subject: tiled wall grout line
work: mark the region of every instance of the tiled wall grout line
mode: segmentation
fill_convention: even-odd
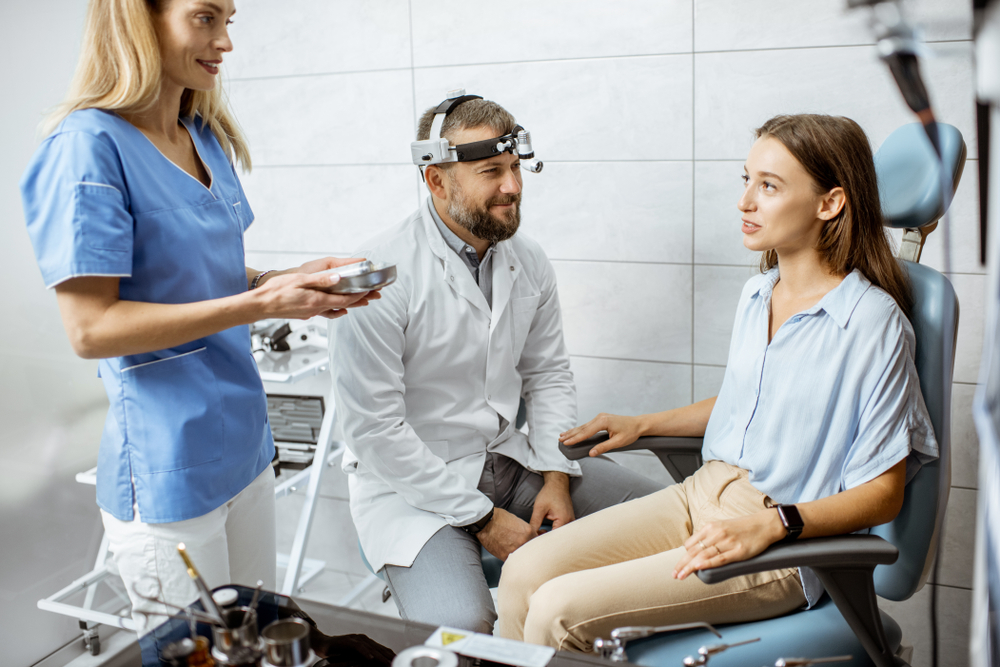
[[[495,61],[468,63],[456,63],[416,66],[413,62],[411,53],[411,67],[401,67],[306,73],[281,74],[247,77],[233,77],[227,81],[241,82],[296,78],[335,76],[345,76],[414,70],[427,70],[464,67],[501,66],[527,64],[633,59],[665,57],[731,54],[834,49],[870,48],[876,45],[872,43],[776,47],[753,49],[718,50],[663,52],[644,54],[630,54],[574,57],[527,60]],[[926,41],[927,45],[944,44],[972,44],[971,39],[961,39]],[[411,49],[412,47],[412,11],[411,13]]]
[[[696,45],[695,40],[696,0],[691,0],[691,108],[692,112],[691,119],[691,229],[691,355],[692,362],[695,358],[695,325],[696,319],[695,312],[696,272],[695,251],[697,240],[697,232],[696,171],[695,167],[696,149],[696,120],[697,116],[696,101],[696,69],[694,53]],[[692,364],[690,388],[690,398],[693,403],[695,392],[695,372]]]
[[[416,73],[415,64],[415,43],[413,29],[413,13],[412,0],[408,0],[408,21],[410,41],[410,63],[411,93],[414,125],[412,135],[416,137],[419,122],[419,118],[417,106],[415,77]],[[422,190],[421,186],[422,180],[415,183],[416,189],[416,207],[420,206]]]

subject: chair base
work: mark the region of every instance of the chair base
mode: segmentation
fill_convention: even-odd
[[[759,637],[759,642],[733,648],[710,659],[711,667],[745,667],[749,665],[773,665],[778,658],[817,658],[851,654],[852,661],[837,663],[838,667],[871,667],[873,663],[829,596],[825,596],[816,607],[780,617],[751,623],[717,626],[724,638],[720,640],[707,631],[692,631],[638,640],[627,645],[629,662],[650,667],[681,664],[684,657],[697,654],[698,647],[723,643],[730,644]],[[885,613],[881,612],[882,621],[892,652],[899,651],[902,635],[899,625]]]

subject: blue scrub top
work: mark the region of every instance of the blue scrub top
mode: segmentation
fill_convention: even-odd
[[[28,229],[45,283],[49,288],[79,276],[117,276],[121,300],[162,303],[187,303],[235,295],[247,290],[243,234],[254,218],[234,168],[212,132],[198,119],[183,119],[211,179],[210,189],[167,159],[139,130],[113,112],[91,109],[72,112],[37,150],[20,183]],[[275,450],[266,411],[266,396],[251,352],[249,326],[239,326],[170,349],[99,360],[99,373],[111,402],[98,458],[97,505],[121,520],[132,520],[134,502],[144,523],[165,523],[198,517],[226,503],[257,477],[271,461]]]

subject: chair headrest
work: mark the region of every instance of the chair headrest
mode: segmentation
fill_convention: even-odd
[[[893,132],[880,147],[874,157],[882,208],[886,226],[898,228],[919,228],[937,221],[944,215],[946,208],[941,186],[940,163],[922,126],[918,123],[903,125]],[[951,175],[953,194],[959,183],[965,163],[967,151],[964,140],[958,129],[949,124],[937,123],[944,162]]]

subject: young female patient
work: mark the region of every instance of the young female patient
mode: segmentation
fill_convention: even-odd
[[[911,303],[904,271],[893,257],[883,227],[871,148],[861,127],[843,117],[802,115],[774,117],[758,129],[744,168],[745,191],[739,202],[744,246],[762,252],[761,274],[748,280],[739,302],[723,384],[718,396],[683,408],[634,417],[604,414],[560,436],[570,446],[606,429],[610,439],[590,450],[591,457],[631,443],[643,435],[704,436],[703,466],[686,480],[650,496],[601,511],[527,543],[506,561],[499,590],[500,633],[506,637],[583,652],[616,627],[691,622],[729,623],[765,619],[815,604],[824,591],[813,572],[793,568],[750,575],[708,586],[692,572],[753,557],[775,542],[796,537],[794,510],[784,511],[792,530],[786,529],[776,505],[793,504],[802,518],[801,538],[856,532],[892,520],[901,508],[906,481],[920,463],[937,457],[937,446],[914,368],[915,337],[907,315]]]

